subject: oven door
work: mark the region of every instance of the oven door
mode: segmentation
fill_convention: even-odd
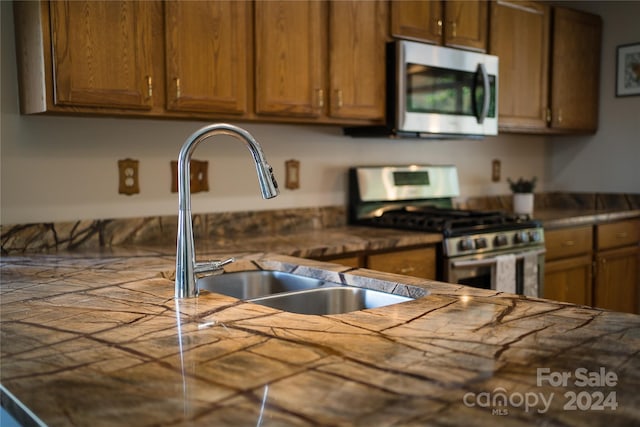
[[[506,253],[487,254],[450,258],[445,258],[444,280],[448,282],[486,289],[496,290],[498,256]],[[517,294],[539,297],[543,296],[544,276],[544,255],[545,251],[542,247],[518,252],[512,252],[516,259],[515,270],[515,288]]]

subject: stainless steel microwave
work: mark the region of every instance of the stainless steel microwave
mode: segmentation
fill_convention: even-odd
[[[345,129],[346,134],[354,136],[372,136],[384,134],[403,137],[429,137],[433,138],[460,137],[478,137],[498,134],[498,57],[480,53],[408,41],[390,42],[387,48],[387,96],[386,125],[375,127],[354,127]]]

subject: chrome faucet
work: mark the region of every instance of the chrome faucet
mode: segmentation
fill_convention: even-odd
[[[196,274],[220,271],[224,265],[234,261],[233,258],[205,263],[196,263],[192,222],[191,207],[190,178],[190,163],[192,154],[199,143],[212,136],[222,134],[232,136],[245,143],[252,155],[255,165],[262,195],[264,199],[272,198],[278,195],[278,187],[271,166],[266,162],[261,147],[249,132],[236,126],[221,123],[205,126],[188,137],[179,154],[178,163],[178,188],[179,206],[176,261],[175,298],[182,298],[194,297],[198,295]]]

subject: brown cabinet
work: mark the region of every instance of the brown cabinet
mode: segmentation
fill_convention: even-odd
[[[272,115],[315,118],[323,114],[326,85],[326,3],[315,1],[277,1],[260,1],[255,3],[256,63],[256,114],[261,115]]]
[[[489,53],[499,56],[500,65],[499,92],[499,127],[500,131],[546,129],[549,94],[548,78],[549,74],[549,39],[551,11],[549,5],[530,1],[509,1],[501,0],[491,2],[491,23],[489,41]]]
[[[592,305],[592,256],[589,254],[576,257],[545,262],[544,298],[560,301],[583,305]]]
[[[44,1],[16,2],[14,6],[22,113],[49,113],[241,119],[266,121],[350,124],[379,124],[385,120],[385,46],[388,36],[388,5],[386,0],[366,1],[279,1],[241,2],[232,0],[190,1]]]
[[[544,298],[584,305],[592,305],[592,283],[593,279],[592,272],[592,258],[593,238],[592,225],[545,231],[545,245],[546,249],[545,262],[544,289],[543,294]]]
[[[385,79],[385,44],[388,38],[387,27],[388,14],[386,1],[342,1],[330,2],[329,29],[329,116],[335,118],[384,120],[386,92]]]
[[[634,219],[600,224],[545,231],[546,252],[544,294],[545,298],[625,312],[638,313],[638,303],[640,283],[640,220]]]
[[[385,96],[385,53],[387,10],[386,0],[361,2],[356,0],[328,2],[302,1],[285,1],[256,2],[256,113],[260,115],[315,118],[327,122],[344,119],[346,123],[359,119],[380,121],[384,120]]]
[[[434,280],[436,279],[436,251],[435,246],[428,246],[415,248],[390,250],[382,252],[368,252],[346,256],[322,258],[322,260],[355,268],[367,268],[373,270],[416,277]]]
[[[414,249],[398,250],[391,252],[371,254],[366,256],[366,267],[373,270],[436,280],[436,251],[434,246]]]
[[[598,110],[600,75],[600,54],[602,22],[599,16],[560,7],[556,7],[553,11],[553,40],[552,49],[550,126],[554,129],[567,131],[596,132],[598,125]]]
[[[123,1],[98,2],[94,1],[55,1],[51,2],[14,2],[16,21],[16,39],[20,79],[21,111],[27,113],[74,111],[74,107],[100,107],[110,109],[150,110],[153,105],[153,87],[156,82],[151,45],[153,2]]]
[[[500,57],[499,108],[499,130],[509,132],[538,133],[576,133],[593,132],[597,131],[601,30],[601,18],[595,15],[561,7],[551,7],[544,3],[529,1],[495,0],[491,4],[490,52]]]
[[[419,0],[399,1],[391,1],[391,34],[395,37],[427,42],[465,49],[480,51],[487,51],[488,5],[486,1],[453,0],[443,1]]]
[[[249,88],[251,87],[253,50],[252,45],[252,6],[251,2],[225,1],[185,1],[169,0],[164,3],[165,29],[166,95],[166,110],[191,112],[245,114],[249,113]]]
[[[640,220],[630,220],[598,225],[596,233],[597,252],[596,257],[596,278],[594,286],[594,306],[623,312],[638,313],[638,302],[640,282]]]

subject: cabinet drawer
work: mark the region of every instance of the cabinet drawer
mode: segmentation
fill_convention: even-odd
[[[626,246],[637,244],[640,242],[640,220],[630,220],[597,225],[597,246],[599,250],[604,249]]]
[[[374,270],[435,280],[436,272],[436,252],[434,247],[423,248],[404,250],[386,253],[372,254],[367,257],[367,268]]]
[[[356,255],[352,255],[354,256],[350,256],[335,258],[331,258],[325,259],[325,261],[346,266],[357,268],[360,268],[362,265],[360,257]]]
[[[576,255],[588,253],[592,250],[593,244],[593,235],[591,226],[582,226],[555,230],[545,231],[546,260],[551,260]]]

